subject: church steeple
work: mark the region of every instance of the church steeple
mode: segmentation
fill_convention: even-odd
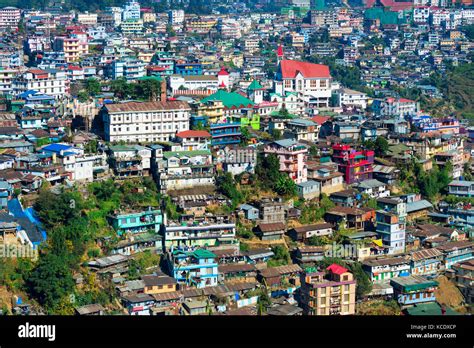
[[[282,45],[280,44],[277,49],[277,62],[280,63],[283,59],[284,53]]]

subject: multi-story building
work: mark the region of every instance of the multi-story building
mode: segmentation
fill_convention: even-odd
[[[182,217],[177,221],[168,220],[165,214],[165,222],[162,230],[162,234],[164,238],[164,246],[166,250],[170,250],[185,247],[208,247],[232,245],[236,245],[237,241],[236,236],[236,224],[227,216],[222,216]]]
[[[115,27],[120,25],[122,20],[122,15],[123,9],[119,7],[110,7],[106,9],[105,14],[109,15],[111,17],[113,24]]]
[[[82,35],[79,39],[79,37],[56,37],[53,43],[53,49],[56,51],[64,52],[66,61],[68,63],[76,62],[80,60],[84,55],[88,54],[88,50],[87,33],[85,41]]]
[[[454,180],[448,185],[448,194],[450,195],[454,195],[460,197],[474,197],[474,181]]]
[[[7,28],[16,28],[21,18],[21,10],[17,8],[13,7],[5,7],[1,9],[0,10],[0,29]]]
[[[229,122],[227,123],[217,123],[211,124],[210,129],[210,133],[212,138],[211,141],[212,146],[218,146],[220,147],[235,144],[239,144],[241,140],[241,122]]]
[[[78,13],[77,16],[77,22],[88,26],[96,26],[98,22],[98,14],[96,13],[92,13],[87,12],[83,13]]]
[[[193,130],[189,130],[187,131],[183,131],[176,134],[176,140],[181,146],[184,151],[188,151],[205,150],[209,149],[211,136],[209,132],[205,131]]]
[[[144,25],[143,24],[143,20],[139,19],[131,19],[123,21],[122,21],[120,25],[120,28],[123,34],[127,35],[130,34],[137,34],[142,32],[143,30]]]
[[[254,173],[257,161],[257,152],[255,148],[248,147],[244,148],[237,147],[231,146],[227,146],[220,150],[217,154],[217,162],[221,164],[224,172],[228,172],[234,175],[238,175],[242,173]]]
[[[455,179],[461,178],[464,172],[465,157],[463,151],[464,146],[461,142],[461,146],[457,150],[453,150],[439,153],[435,154],[434,158],[435,162],[440,168],[444,168],[447,164],[452,168],[450,173],[449,173],[452,178]]]
[[[154,209],[150,207],[149,209],[141,211],[125,211],[115,212],[108,217],[112,226],[119,236],[120,235],[130,233],[135,234],[150,231],[154,233],[159,233],[163,222],[163,217],[160,209]]]
[[[317,130],[318,128],[316,123],[308,119],[293,119],[286,122],[285,127],[285,137],[294,139],[296,141],[304,141],[313,142],[318,138]]]
[[[431,248],[411,252],[409,256],[410,258],[410,266],[412,275],[423,275],[421,276],[437,274],[443,270],[443,264],[442,262],[443,256],[442,252],[435,248]]]
[[[394,116],[405,117],[412,116],[416,115],[419,110],[419,104],[415,101],[404,98],[397,99],[390,97],[383,100],[375,100],[371,106],[375,113],[384,116]]]
[[[405,250],[405,242],[406,238],[405,234],[406,230],[407,204],[402,199],[395,197],[389,197],[385,198],[380,198],[376,201],[379,209],[376,213],[376,231],[378,235],[382,240],[383,244],[388,248],[388,253],[392,254],[397,253],[403,253]]]
[[[187,18],[186,19],[186,29],[188,32],[199,33],[203,34],[207,33],[217,24],[217,20],[215,16],[191,16]]]
[[[435,247],[443,253],[443,261],[445,269],[449,269],[456,263],[465,261],[470,260],[474,258],[474,242],[466,241],[457,241],[453,242],[450,242],[437,247]]]
[[[349,184],[362,181],[369,179],[372,179],[374,158],[375,153],[371,150],[360,150],[358,151],[354,149],[349,145],[337,144],[333,146],[333,161],[337,163],[339,172],[343,173],[345,182]]]
[[[13,81],[18,72],[17,70],[0,68],[0,94],[4,94],[11,93],[12,89]]]
[[[215,168],[212,159],[211,151],[205,148],[204,150],[182,151],[171,151],[163,152],[163,159],[159,165],[159,171],[158,178],[160,191],[164,193],[197,187],[210,187],[214,185],[215,181]]]
[[[332,10],[311,10],[310,14],[311,24],[311,25],[319,27],[329,27],[329,26],[337,24],[337,12]]]
[[[178,132],[189,130],[190,107],[186,102],[176,101],[167,101],[163,102],[130,102],[115,104],[105,104],[100,113],[104,123],[104,136],[106,141],[147,142],[163,142],[170,141],[175,135]]]
[[[229,121],[227,119],[235,115],[239,115],[246,109],[252,109],[255,104],[249,99],[236,92],[228,92],[220,88],[218,91],[207,97],[200,100],[197,110],[198,115],[204,115],[208,117],[210,123],[223,122]]]
[[[125,178],[147,176],[150,174],[151,162],[151,149],[137,145],[115,145],[110,147],[110,164],[117,179]]]
[[[129,81],[134,81],[146,75],[145,68],[146,64],[142,61],[138,59],[133,58],[129,58],[119,59],[111,62],[110,73],[110,77],[113,79],[117,79],[123,77]]]
[[[198,92],[213,92],[217,91],[218,87],[218,79],[216,76],[208,75],[197,75],[185,76],[177,75],[173,75],[169,77],[170,85],[173,94],[201,94]]]
[[[385,282],[393,278],[401,276],[406,276],[410,274],[410,267],[409,260],[405,257],[385,257],[387,258],[374,259],[370,259],[364,260],[362,265],[363,269],[367,272],[372,282]]]
[[[168,259],[171,272],[179,284],[183,284],[187,286],[201,288],[218,285],[218,264],[216,260],[216,255],[210,251],[205,249],[197,249],[193,251],[188,251],[176,249],[169,253]]]
[[[308,166],[308,179],[318,182],[320,186],[321,193],[328,195],[335,192],[342,191],[344,188],[344,179],[343,174],[337,171],[337,166],[321,165],[316,165],[309,163]]]
[[[343,88],[336,91],[336,96],[338,100],[339,106],[355,106],[359,107],[364,110],[367,108],[368,98],[366,93],[361,92],[345,88]]]
[[[328,107],[332,92],[331,85],[332,80],[328,65],[323,65],[290,60],[282,60],[279,65],[275,81],[275,92],[280,95],[284,95],[289,92],[296,92],[306,102],[310,102],[317,107]]]
[[[122,13],[122,19],[123,21],[132,20],[136,20],[140,19],[140,3],[137,1],[129,1],[125,6]]]
[[[397,277],[390,280],[390,284],[393,288],[394,296],[399,304],[403,307],[421,303],[432,302],[436,301],[435,291],[438,287],[438,282],[432,280],[428,280],[421,276],[408,275],[410,276]]]
[[[452,265],[452,269],[455,274],[454,275],[453,279],[455,283],[460,290],[464,297],[467,303],[472,304],[474,303],[474,260],[470,260],[468,261],[462,262]]]
[[[65,96],[66,90],[66,72],[57,70],[29,69],[24,73],[16,77],[13,81],[12,85],[13,93],[17,95],[30,90],[34,90],[57,98]]]
[[[308,150],[306,146],[290,139],[284,139],[275,141],[266,145],[264,149],[264,155],[275,154],[279,160],[280,164],[280,171],[288,174],[291,179],[296,183],[301,183],[307,181],[307,170],[306,159]]]
[[[169,11],[168,12],[168,22],[172,25],[176,25],[183,24],[185,19],[185,15],[184,10],[171,10]]]
[[[302,278],[301,293],[301,304],[306,315],[351,315],[355,314],[355,303],[356,281],[351,273],[345,268],[336,264],[332,264],[323,272],[306,273]]]

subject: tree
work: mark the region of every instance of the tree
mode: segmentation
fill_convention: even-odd
[[[280,245],[276,245],[271,248],[274,254],[274,256],[268,262],[268,267],[272,267],[289,264],[290,260],[291,260],[290,255],[288,249],[284,246]]]
[[[136,99],[144,99],[148,101],[156,101],[160,95],[161,85],[158,79],[148,78],[141,81],[134,85],[134,89],[133,98]]]
[[[382,156],[386,154],[389,148],[389,144],[387,140],[383,137],[380,136],[376,138],[375,145],[375,154],[378,156]]]
[[[280,140],[282,137],[281,131],[278,129],[272,129],[271,131],[271,135],[274,140]]]
[[[249,127],[242,127],[241,130],[241,138],[243,143],[246,144],[247,144],[250,139],[250,134],[248,128]]]
[[[63,298],[72,294],[74,289],[75,284],[69,267],[60,256],[55,255],[52,253],[48,253],[40,258],[39,264],[37,266],[32,272],[27,282],[27,286],[31,294],[43,305],[48,309],[53,309]]]
[[[119,78],[112,81],[110,87],[115,96],[121,99],[125,99],[130,95],[131,89],[131,88],[127,81],[125,77],[119,77]]]
[[[313,236],[308,239],[308,244],[314,246],[323,246],[329,244],[330,244],[330,240],[325,236]]]
[[[101,90],[101,85],[99,81],[95,78],[90,78],[86,80],[86,90],[90,97],[91,95],[92,97],[97,95],[100,94]]]
[[[260,180],[261,185],[265,188],[273,189],[274,186],[278,179],[280,175],[279,168],[280,170],[280,165],[278,157],[274,154],[270,154],[266,156],[264,154],[260,154],[257,162],[256,171],[257,176]]]
[[[226,171],[223,175],[219,175],[216,180],[216,184],[218,191],[230,198],[232,202],[232,209],[235,209],[239,203],[243,200],[243,196],[241,192],[237,189],[235,181],[231,173]]]
[[[77,97],[79,101],[79,102],[84,103],[85,103],[89,101],[89,94],[85,91],[80,91],[77,96]]]
[[[296,195],[297,189],[297,187],[294,181],[285,174],[280,174],[274,187],[276,192],[281,195],[285,195],[292,196]]]

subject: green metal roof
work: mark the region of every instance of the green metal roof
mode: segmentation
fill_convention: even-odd
[[[194,256],[199,259],[208,258],[215,258],[216,256],[215,254],[208,250],[204,249],[197,249],[199,250],[195,250],[193,253]]]
[[[141,81],[150,80],[155,80],[159,82],[163,81],[163,79],[161,77],[157,76],[144,76],[137,79],[137,80]]]
[[[441,315],[441,307],[438,303],[434,302],[430,303],[418,304],[412,307],[410,307],[406,309],[408,314],[411,315]],[[459,315],[461,314],[448,307],[446,307],[446,311],[445,315]]]
[[[223,105],[228,108],[237,107],[235,108],[252,106],[255,104],[251,100],[235,92],[228,92],[221,89],[213,94],[201,100],[202,103],[205,103],[209,101],[222,101]]]
[[[260,83],[256,80],[253,80],[251,84],[249,85],[248,90],[254,90],[263,89],[263,88]]]

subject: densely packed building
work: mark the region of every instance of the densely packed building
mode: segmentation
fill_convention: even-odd
[[[75,281],[80,285],[83,274],[98,273],[99,289],[112,289],[117,300],[108,307],[132,315],[258,314],[279,315],[355,315],[381,300],[394,300],[387,308],[410,315],[422,313],[441,314],[445,302],[435,296],[446,280],[464,296],[457,309],[472,303],[472,261],[474,257],[473,156],[474,128],[468,127],[473,114],[471,101],[474,14],[471,2],[366,0],[359,5],[320,1],[294,0],[269,4],[237,1],[203,9],[192,5],[170,7],[166,2],[134,1],[96,11],[70,11],[62,1],[37,9],[7,7],[0,9],[0,243],[40,250],[58,225],[53,214],[36,214],[48,193],[71,205],[65,211],[77,209],[72,195],[80,195],[79,213],[68,216],[69,221],[83,223],[87,231]],[[75,309],[78,314],[107,313],[100,303],[91,303]]]

